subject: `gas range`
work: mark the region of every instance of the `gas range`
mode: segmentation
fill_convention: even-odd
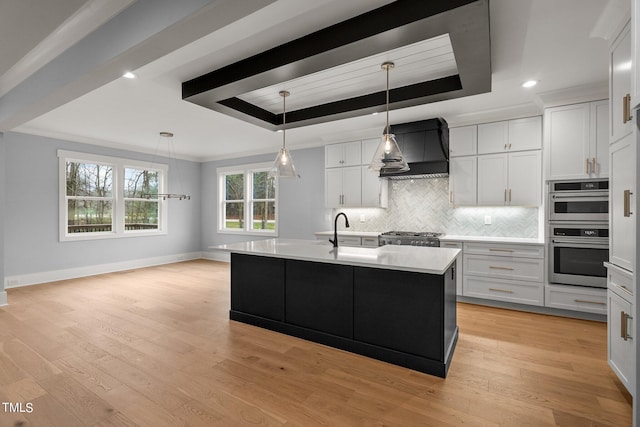
[[[439,237],[444,233],[430,232],[414,232],[392,231],[379,234],[379,246],[388,245],[406,245],[430,247],[440,247],[440,242]]]

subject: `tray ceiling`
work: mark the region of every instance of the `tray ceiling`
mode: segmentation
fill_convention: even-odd
[[[488,0],[470,1],[444,1],[400,0],[374,10],[182,83],[183,99],[271,130],[280,129],[282,122],[280,90],[288,90],[292,94],[287,100],[287,127],[297,127],[384,111],[386,78],[380,66],[383,61],[393,61],[397,65],[391,72],[390,109],[402,108],[491,91],[491,62]]]

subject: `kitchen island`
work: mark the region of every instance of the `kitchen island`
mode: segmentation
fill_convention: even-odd
[[[216,246],[209,249],[231,252],[231,319],[320,343],[445,378],[457,340],[455,277],[458,249],[387,246],[375,248],[333,247],[324,242],[287,239],[271,239]]]

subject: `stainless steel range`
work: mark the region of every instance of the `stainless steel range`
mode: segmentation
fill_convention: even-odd
[[[440,242],[439,237],[444,233],[430,232],[413,232],[391,231],[390,232],[386,232],[379,235],[379,246],[388,245],[406,245],[430,247],[440,247]]]

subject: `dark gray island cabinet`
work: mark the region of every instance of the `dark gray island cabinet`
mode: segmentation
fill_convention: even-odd
[[[231,319],[323,344],[444,378],[447,373],[457,340],[455,274],[457,252],[449,252],[451,260],[440,274],[404,270],[402,262],[390,269],[387,261],[401,259],[403,253],[385,256],[391,249],[367,249],[376,256],[372,262],[362,262],[360,254],[352,254],[353,248],[343,257],[335,255],[324,260],[317,257],[292,256],[287,258],[286,253],[259,253],[255,251],[235,251],[227,247],[231,254]],[[435,250],[450,251],[457,250],[434,248],[413,248],[413,251]],[[331,250],[322,246],[323,251]]]

